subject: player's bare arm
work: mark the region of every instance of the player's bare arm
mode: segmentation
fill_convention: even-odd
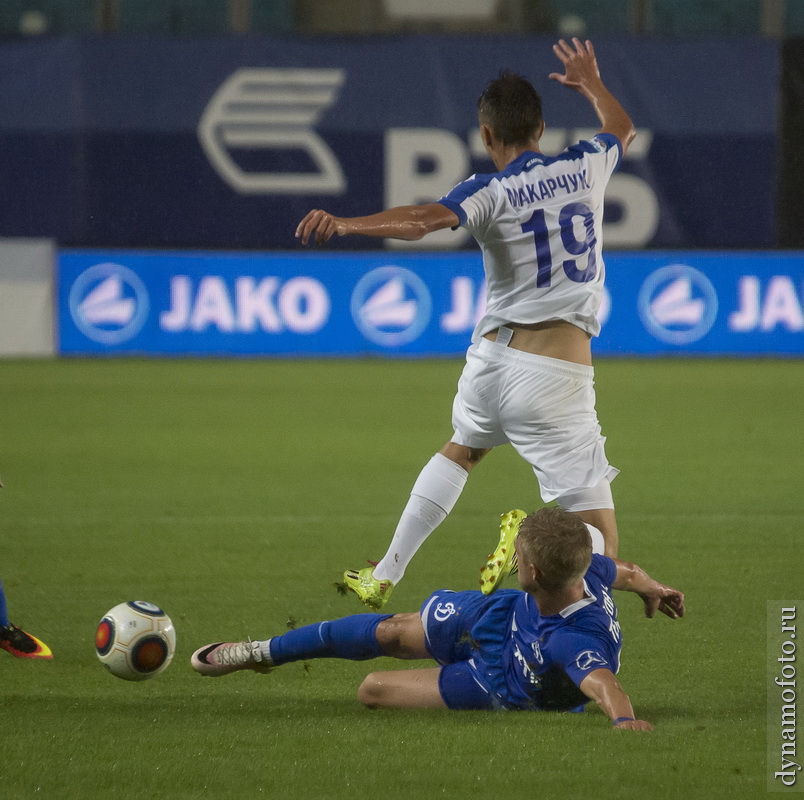
[[[572,46],[562,39],[553,46],[553,51],[564,66],[566,74],[552,73],[548,77],[567,87],[576,90],[589,100],[596,112],[601,124],[601,132],[611,133],[619,138],[624,154],[636,133],[631,119],[619,102],[606,87],[601,78],[592,42],[588,40],[582,42],[577,38],[572,38]]]
[[[422,205],[397,207],[367,216],[359,217],[337,217],[322,210],[311,210],[299,224],[295,236],[305,245],[312,243],[323,244],[333,236],[357,235],[408,240],[419,240],[429,233],[458,225],[460,221],[455,213],[441,204],[432,203]]]
[[[645,606],[645,613],[648,618],[652,618],[657,610],[674,620],[683,617],[685,611],[684,594],[677,589],[660,583],[649,576],[641,567],[632,563],[614,559],[617,570],[617,576],[612,585],[614,589],[634,592],[642,598]]]
[[[636,719],[630,699],[621,686],[615,675],[609,669],[601,668],[592,671],[580,684],[581,691],[601,708],[613,722],[615,728],[643,731],[653,731],[653,727],[648,721]]]

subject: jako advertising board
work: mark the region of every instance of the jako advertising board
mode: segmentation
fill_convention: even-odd
[[[404,254],[372,253],[255,254],[188,252],[67,251],[60,256],[58,275],[58,352],[65,355],[250,356],[392,356],[457,355],[466,351],[474,325],[484,311],[485,290],[479,253]],[[597,355],[804,355],[804,253],[697,253],[681,252],[609,253],[606,258],[606,298],[600,313],[603,331],[593,345]]]

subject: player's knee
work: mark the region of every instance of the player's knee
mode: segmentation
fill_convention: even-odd
[[[465,470],[469,472],[475,467],[490,450],[483,448],[473,448],[453,442],[449,442],[438,452],[442,455],[459,465]]]
[[[379,677],[379,673],[370,673],[363,681],[359,687],[357,695],[359,702],[368,708],[376,708],[383,705],[382,701],[384,696],[384,687]]]
[[[380,646],[385,654],[394,657],[398,657],[402,646],[403,630],[403,626],[399,619],[399,614],[381,621],[378,625],[375,633],[377,642]]]
[[[378,643],[386,655],[398,658],[410,657],[407,655],[406,634],[409,614],[398,614],[380,622],[377,627],[375,635]]]

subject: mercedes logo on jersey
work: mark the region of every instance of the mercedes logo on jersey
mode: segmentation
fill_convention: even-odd
[[[638,298],[638,309],[641,320],[649,333],[661,341],[675,345],[684,345],[697,341],[707,334],[714,324],[718,309],[718,299],[713,285],[703,273],[687,265],[677,264],[661,268],[650,274],[641,287]]]
[[[142,281],[132,270],[115,263],[103,263],[88,268],[76,278],[69,292],[69,310],[76,327],[89,339],[107,345],[118,345],[133,338],[142,328],[148,315],[149,307],[148,293]]]
[[[590,670],[597,665],[604,666],[608,664],[605,658],[598,652],[590,650],[585,650],[576,657],[576,665],[579,670],[587,671]]]
[[[397,266],[385,266],[373,270],[362,277],[356,285],[351,297],[351,313],[357,327],[367,339],[382,346],[395,347],[410,343],[419,337],[425,329],[431,317],[432,303],[430,292],[424,282],[413,272]]]

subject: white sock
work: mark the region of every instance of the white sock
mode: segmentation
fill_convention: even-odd
[[[438,452],[428,463],[419,474],[398,524],[391,543],[384,557],[374,569],[373,576],[379,580],[389,580],[395,584],[402,578],[408,564],[425,540],[446,517],[457,501],[468,479],[468,471]]]
[[[386,554],[373,570],[373,576],[379,580],[389,580],[395,584],[400,581],[410,561],[429,535],[447,517],[447,512],[432,501],[415,495],[411,495],[396,528],[392,541]]]
[[[257,644],[262,657],[262,662],[269,665],[273,665],[273,661],[271,657],[270,645],[271,639],[268,639],[253,643]]]
[[[589,531],[592,542],[592,552],[603,555],[605,552],[605,541],[602,532],[596,527],[588,523],[584,523]]]

